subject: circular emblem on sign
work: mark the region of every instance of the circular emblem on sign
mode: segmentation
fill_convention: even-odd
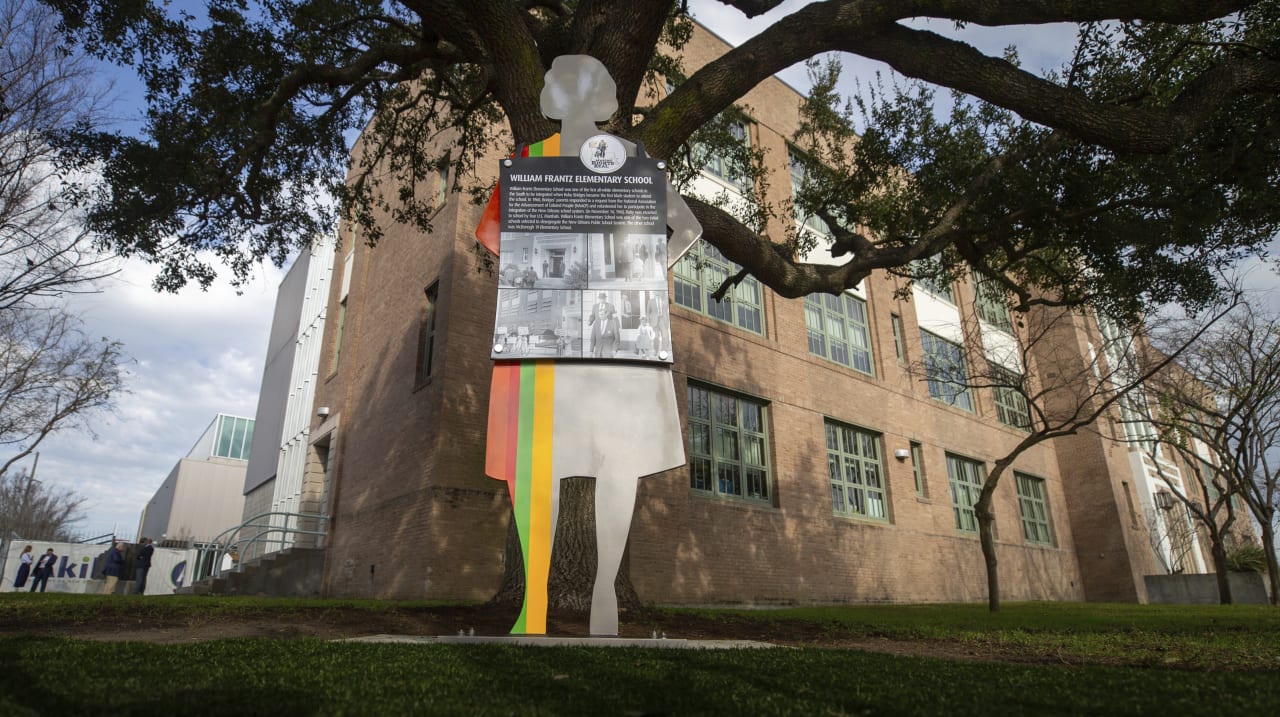
[[[626,149],[622,141],[615,137],[605,134],[590,137],[582,146],[580,150],[580,158],[585,167],[596,173],[611,173],[622,167],[626,160]]]

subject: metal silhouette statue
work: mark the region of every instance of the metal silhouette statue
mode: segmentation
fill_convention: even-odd
[[[684,465],[685,455],[672,376],[669,334],[653,338],[652,326],[668,327],[667,271],[701,235],[701,226],[662,172],[665,165],[647,157],[631,143],[601,132],[596,126],[617,111],[616,86],[603,64],[588,55],[556,57],[545,77],[540,108],[548,118],[561,120],[561,132],[521,151],[524,157],[569,157],[588,179],[620,181],[588,175],[644,165],[655,171],[656,234],[632,235],[622,226],[613,233],[554,235],[503,231],[515,217],[503,215],[501,194],[516,191],[509,182],[492,196],[475,236],[504,260],[539,261],[533,257],[589,255],[594,286],[565,288],[568,297],[524,284],[499,290],[486,449],[486,474],[507,481],[524,560],[526,595],[512,634],[546,633],[547,582],[563,477],[594,477],[598,560],[590,616],[592,635],[618,634],[617,598],[614,585],[634,511],[638,478]],[[551,358],[503,356],[511,330],[503,321],[515,311],[552,304],[553,300],[567,307],[560,315],[522,315],[513,321],[539,346],[538,320],[557,327],[546,343]],[[570,343],[570,307],[582,315],[582,343],[594,330],[593,351],[570,352],[575,358],[563,358]],[[588,331],[584,311],[599,297],[598,288],[609,282],[615,290],[596,304]],[[638,267],[654,282],[641,291],[631,283]],[[629,330],[634,336],[634,354],[619,358],[619,354]],[[652,267],[649,256],[665,258],[665,267]],[[663,218],[673,234],[666,239]],[[604,352],[596,341],[608,342]]]

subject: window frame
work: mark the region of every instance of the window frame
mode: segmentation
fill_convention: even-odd
[[[965,358],[963,346],[921,328],[921,343],[926,379],[929,395],[933,399],[971,413],[976,413],[970,382],[970,378]],[[955,360],[944,377],[938,377],[936,373],[938,368],[934,363],[939,358],[933,349],[939,346],[949,347],[955,349]],[[957,365],[962,381],[957,381],[951,378],[955,373]],[[960,389],[954,392],[950,387],[959,385]]]
[[[1029,544],[1053,546],[1054,542],[1051,516],[1049,506],[1046,481],[1042,478],[1014,470],[1015,485],[1024,540]],[[1031,495],[1029,490],[1024,491],[1024,487],[1033,487],[1040,495]],[[1040,516],[1035,515],[1037,507],[1039,510]],[[1027,515],[1030,508],[1031,516]],[[1042,531],[1043,539],[1039,538]],[[1032,536],[1033,531],[1037,536]]]
[[[926,472],[923,456],[923,447],[921,443],[917,441],[909,441],[910,460],[912,461],[912,466],[916,495],[920,498],[927,498],[928,494]]]
[[[946,453],[948,478],[951,495],[955,528],[959,533],[976,534],[980,531],[974,507],[986,478],[985,463],[956,454]]]
[[[991,385],[997,420],[1003,425],[1029,433],[1032,427],[1030,405],[1025,394],[1011,386],[1026,381],[1026,376],[994,362],[988,361],[988,368],[992,377]],[[1020,423],[1015,420],[1019,417],[1024,420]]]
[[[746,502],[751,504],[772,506],[774,487],[770,463],[768,402],[760,399],[690,380],[686,389],[690,488],[691,493]],[[736,458],[722,454],[720,436],[735,434],[733,449],[738,453]],[[726,424],[720,411],[724,405],[718,402],[733,402],[735,424]],[[744,404],[756,409],[759,430],[752,430],[743,411]],[[739,490],[727,490],[733,480],[725,478],[722,469],[737,467]],[[750,489],[752,471],[756,472],[762,491],[753,493]],[[753,442],[759,455],[758,462],[750,462],[749,447]],[[705,406],[698,398],[698,392],[706,395]],[[699,468],[705,460],[705,474],[701,476]],[[705,479],[705,487],[700,484],[700,478]],[[699,429],[705,425],[705,434]]]
[[[890,523],[889,491],[884,461],[883,434],[830,418],[824,418],[824,432],[828,466],[828,479],[831,489],[833,514],[839,516],[885,523]],[[878,479],[878,486],[867,479],[869,475]],[[855,509],[854,502],[861,503],[862,510]],[[880,508],[878,516],[872,508],[875,504]],[[850,480],[851,469],[857,480]],[[866,456],[868,448],[874,455]]]
[[[874,354],[869,312],[866,300],[847,291],[837,295],[821,293],[807,295],[804,299],[808,353],[870,376],[875,376]],[[835,357],[836,350],[832,338],[833,323],[837,324],[846,333],[842,341],[847,361],[842,361]],[[850,306],[861,312],[861,321],[851,315]],[[855,345],[854,336],[860,336],[862,345]],[[821,343],[821,352],[815,350],[815,340]],[[813,320],[818,321],[819,325],[815,330]],[[839,305],[838,309],[832,306],[833,301]]]
[[[419,332],[417,362],[415,374],[417,384],[421,385],[429,382],[432,377],[432,364],[435,351],[436,325],[438,314],[439,288],[439,279],[424,288],[424,303],[422,316],[419,327]]]
[[[754,276],[748,275],[729,292],[723,300],[712,300],[711,295],[720,285],[724,278],[735,275],[742,267],[723,256],[715,247],[700,238],[676,264],[673,271],[672,303],[721,322],[761,336],[766,335],[763,286]]]
[[[893,336],[896,357],[899,363],[906,363],[907,359],[905,339],[905,330],[901,315],[894,313],[890,314],[891,329]]]
[[[980,321],[984,324],[1013,336],[1013,327],[1012,316],[1009,310],[1006,295],[997,282],[982,275],[975,271],[972,276],[975,295],[975,310]]]

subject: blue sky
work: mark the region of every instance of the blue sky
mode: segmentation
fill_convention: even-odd
[[[155,293],[149,286],[155,270],[137,261],[122,262],[122,273],[104,285],[102,293],[74,298],[73,305],[83,312],[89,334],[120,339],[134,362],[129,365],[128,393],[120,397],[116,411],[95,421],[95,435],[68,433],[51,437],[41,447],[37,478],[55,490],[74,490],[87,499],[87,519],[80,527],[85,535],[113,532],[133,539],[141,510],[177,460],[186,453],[218,412],[254,416],[276,289],[284,271],[268,265],[259,267],[250,283],[238,295],[224,280],[205,292],[190,288],[176,295]],[[998,53],[1008,44],[1018,44],[1025,67],[1036,69],[1055,68],[1070,52],[1074,38],[1071,28],[1050,26],[1001,30],[969,27],[964,38],[989,53]],[[739,43],[804,3],[791,1],[763,17],[751,21],[711,0],[692,0],[693,15],[730,43]],[[116,74],[116,115],[127,123],[141,113],[136,81]],[[845,78],[867,78],[888,68],[879,63],[845,57]],[[781,78],[802,91],[806,85],[803,65],[784,71]],[[1256,284],[1269,285],[1274,277],[1264,269],[1250,273]]]

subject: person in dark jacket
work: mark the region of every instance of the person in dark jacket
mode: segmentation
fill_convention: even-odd
[[[108,551],[103,572],[105,577],[103,589],[103,594],[114,594],[118,581],[124,570],[124,550],[126,545],[122,542],[118,542]]]
[[[136,579],[134,593],[140,595],[145,593],[148,572],[151,566],[152,556],[154,552],[154,547],[150,538],[143,537],[141,541],[142,546],[135,558],[135,569]]]
[[[32,572],[32,579],[29,591],[34,592],[39,588],[39,592],[45,592],[48,579],[52,576],[55,566],[57,558],[53,548],[48,548],[46,554],[42,556],[36,561],[35,566]]]

